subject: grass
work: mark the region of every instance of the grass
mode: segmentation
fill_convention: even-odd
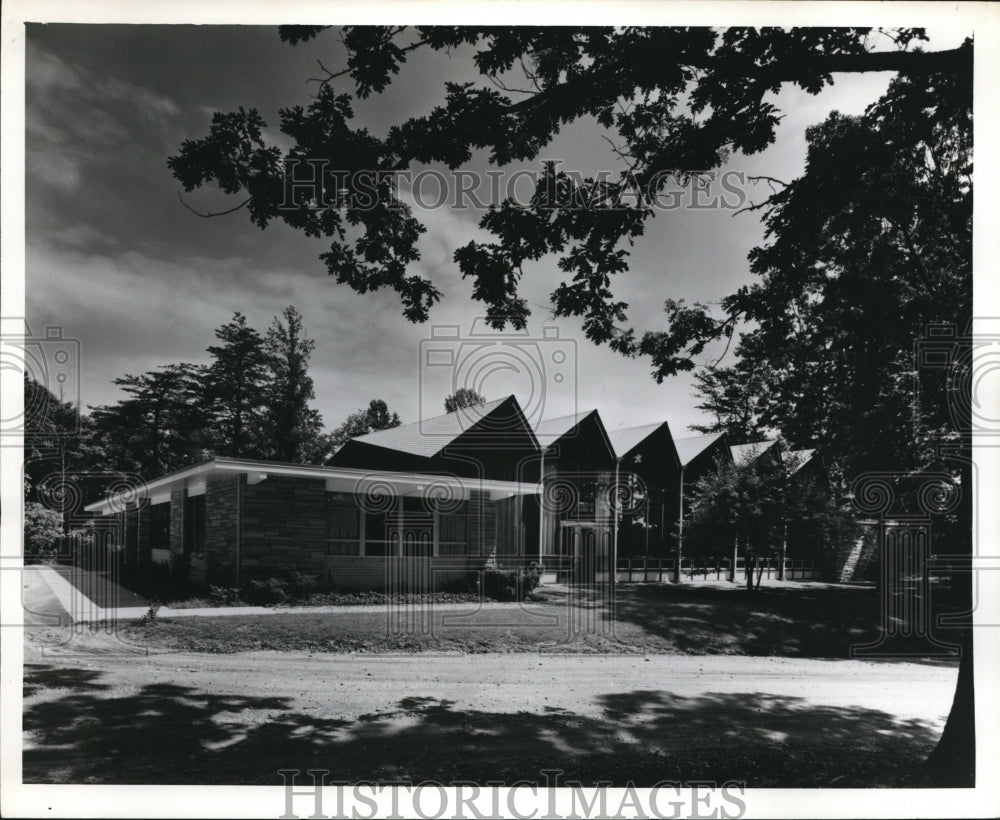
[[[265,606],[277,608],[285,608],[293,606],[384,606],[389,603],[431,604],[436,603],[475,603],[482,600],[477,593],[467,592],[447,592],[400,594],[392,595],[379,592],[317,592],[280,604],[266,604]],[[242,600],[228,603],[212,597],[189,597],[170,601],[165,605],[171,609],[217,608],[224,606],[261,606]]]
[[[712,654],[828,658],[848,658],[851,645],[869,642],[881,635],[879,592],[873,588],[801,587],[763,588],[752,594],[738,588],[636,584],[620,587],[614,608],[599,600],[570,600],[565,591],[538,590],[535,602],[459,610],[397,604],[387,607],[359,607],[357,611],[330,613],[291,612],[272,615],[232,615],[221,617],[159,617],[153,622],[125,626],[125,638],[162,649],[189,652],[229,653],[252,650],[295,650],[361,653],[410,652],[535,652],[540,650],[588,653]]]

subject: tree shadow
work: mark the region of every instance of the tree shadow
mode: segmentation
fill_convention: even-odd
[[[922,720],[896,720],[892,715],[872,709],[815,705],[798,698],[765,694],[711,693],[691,698],[657,690],[604,694],[585,704],[512,713],[458,708],[454,702],[429,696],[406,697],[373,713],[354,718],[328,717],[296,710],[287,698],[225,695],[170,683],[147,684],[134,693],[115,696],[89,670],[34,668],[26,670],[26,685],[36,693],[49,686],[71,686],[71,692],[26,705],[23,779],[32,783],[186,784],[281,784],[279,769],[327,769],[330,780],[397,782],[515,781],[546,782],[541,770],[561,769],[563,782],[648,786],[662,780],[738,780],[752,787],[870,787],[903,785],[936,743],[939,731]]]
[[[620,621],[634,624],[672,645],[675,651],[686,654],[730,654],[824,658],[851,658],[851,648],[874,642],[883,634],[883,608],[878,589],[872,588],[825,588],[763,587],[751,593],[743,589],[721,589],[709,587],[654,585],[635,585],[618,591],[615,602],[615,617]],[[926,641],[915,640],[902,647],[915,656],[935,654],[935,647]]]

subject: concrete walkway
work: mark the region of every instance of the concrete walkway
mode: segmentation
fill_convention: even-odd
[[[148,611],[151,604],[134,593],[103,578],[99,586],[93,578],[81,583],[81,576],[45,566],[25,567],[23,586],[23,601],[34,601],[30,607],[36,625],[50,625],[68,620],[73,623],[81,623],[142,618]],[[491,602],[433,603],[419,604],[401,602],[397,604],[294,606],[281,607],[247,606],[184,608],[159,607],[157,617],[218,617],[248,615],[273,615],[311,613],[319,614],[357,612],[361,609],[390,611],[397,607],[411,611],[415,608],[432,608],[436,611],[472,612],[480,610],[532,605]],[[93,593],[96,588],[101,590],[100,596]],[[121,601],[124,605],[115,605],[114,601]],[[71,583],[68,577],[72,577],[77,584]],[[80,587],[91,593],[86,595]],[[100,606],[98,601],[109,605]]]

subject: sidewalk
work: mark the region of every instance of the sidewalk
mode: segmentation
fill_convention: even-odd
[[[133,592],[102,577],[89,579],[86,572],[67,567],[32,566],[24,568],[24,599],[27,608],[29,598],[33,602],[30,608],[36,625],[58,623],[65,618],[77,623],[141,618],[149,611],[150,603]],[[359,611],[390,611],[396,608],[405,608],[408,612],[418,608],[431,608],[437,611],[473,612],[481,610],[524,606],[531,607],[531,603],[525,604],[490,602],[438,603],[418,604],[401,602],[391,604],[363,605],[277,606],[268,607],[247,605],[243,606],[188,608],[160,607],[156,616],[165,618],[184,617],[218,617],[248,615],[355,613]],[[90,595],[86,594],[66,578],[70,573],[59,570],[73,570],[73,576]]]

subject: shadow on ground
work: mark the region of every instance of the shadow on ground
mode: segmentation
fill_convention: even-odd
[[[890,715],[876,710],[811,705],[797,698],[760,694],[709,694],[694,698],[677,697],[666,691],[637,691],[599,696],[600,717],[559,709],[511,714],[458,709],[453,702],[429,697],[407,697],[375,713],[348,720],[295,711],[287,698],[232,696],[170,683],[148,684],[130,695],[110,696],[97,671],[33,664],[25,667],[25,692],[46,698],[25,704],[23,768],[26,783],[190,784],[281,784],[278,769],[325,769],[338,781],[543,781],[541,769],[563,769],[565,781],[650,786],[661,780],[738,780],[752,787],[869,787],[902,785],[934,746],[939,733],[921,720],[897,721]]]
[[[724,654],[824,658],[850,658],[852,647],[876,642],[888,629],[879,590],[874,588],[824,587],[763,587],[751,593],[742,588],[724,589],[694,586],[652,585],[621,585],[615,601],[615,621],[640,627],[652,636],[668,642],[681,654]],[[921,637],[885,645],[885,650],[918,656],[949,656],[948,652]],[[943,642],[955,642],[955,630],[943,630],[939,636]]]

